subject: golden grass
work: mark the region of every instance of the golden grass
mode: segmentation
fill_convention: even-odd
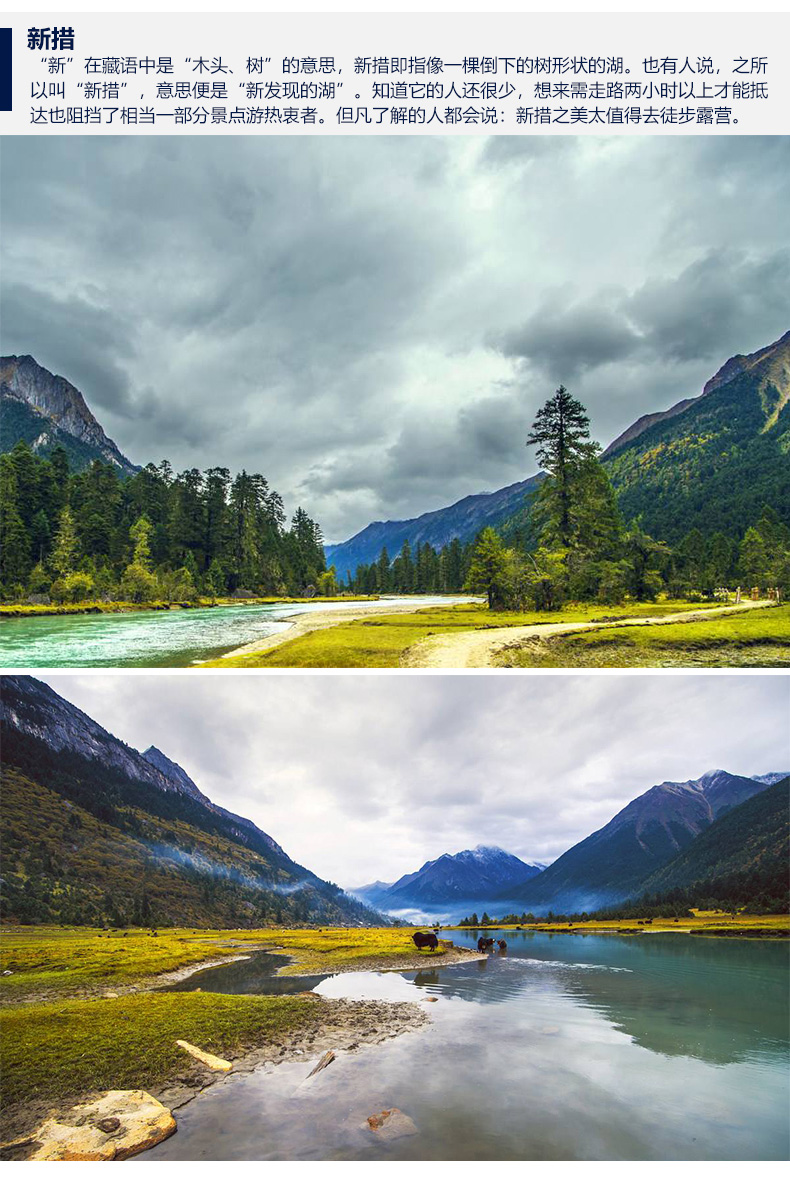
[[[570,930],[583,933],[599,933],[612,932],[625,935],[640,933],[680,933],[764,937],[790,937],[790,915],[769,915],[733,914],[723,911],[692,910],[693,918],[655,918],[646,923],[638,918],[559,923],[540,922],[492,926],[486,928],[531,931],[550,933],[564,933]],[[457,926],[444,929],[463,929]]]
[[[359,928],[223,930],[160,930],[155,937],[148,930],[106,931],[85,928],[17,927],[0,931],[0,946],[3,970],[11,970],[11,976],[0,976],[0,998],[8,1004],[30,996],[64,995],[150,980],[157,975],[206,961],[241,954],[247,946],[280,948],[295,960],[285,968],[283,974],[321,973],[370,961],[395,962],[417,954],[409,928]],[[419,952],[421,957],[440,958],[443,952]]]

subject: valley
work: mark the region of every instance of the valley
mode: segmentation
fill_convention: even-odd
[[[105,1158],[146,1150],[148,1159],[237,1158],[308,1159],[327,1151],[346,1159],[469,1158],[495,1124],[498,1159],[555,1153],[561,1127],[565,1158],[589,1158],[589,1063],[613,1080],[605,1088],[609,1111],[594,1156],[730,1156],[743,1150],[773,1159],[785,1151],[786,953],[790,935],[786,883],[789,776],[779,768],[750,776],[718,770],[645,788],[602,827],[549,862],[487,843],[433,856],[393,880],[344,889],[296,861],[263,827],[213,801],[188,770],[157,745],[129,746],[46,683],[28,676],[4,676],[2,698],[4,896],[0,940],[0,1070],[3,1104],[1,1155],[6,1159]],[[538,1103],[510,1118],[507,1096],[515,1086],[546,1084],[547,1069],[562,1124]],[[85,1110],[117,1103],[85,1140]],[[376,1121],[396,1109],[398,1135],[379,1140]],[[637,1110],[662,1099],[661,1123],[638,1121]],[[140,1090],[156,1122],[136,1132]],[[746,999],[757,987],[762,1002],[744,1021]],[[442,928],[413,925],[439,913]]]

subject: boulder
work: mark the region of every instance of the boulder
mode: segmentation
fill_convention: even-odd
[[[367,1122],[370,1129],[378,1138],[388,1141],[419,1134],[418,1128],[410,1117],[396,1107],[388,1110],[384,1110],[375,1115],[369,1116]]]
[[[115,1090],[106,1093],[94,1101],[76,1106],[64,1113],[46,1120],[28,1139],[33,1150],[26,1158],[30,1160],[124,1160],[152,1147],[177,1131],[176,1121],[170,1110],[143,1090]]]

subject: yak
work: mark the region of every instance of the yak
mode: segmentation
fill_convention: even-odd
[[[494,938],[484,938],[482,935],[478,940],[477,947],[480,952],[486,951],[492,949],[494,945]]]
[[[497,944],[500,951],[505,951],[507,948],[507,941],[503,940],[498,940]]]
[[[438,939],[434,933],[416,932],[411,936],[417,949],[423,949],[427,948],[435,951],[438,947]]]

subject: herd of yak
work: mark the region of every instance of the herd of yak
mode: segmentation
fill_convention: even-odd
[[[439,944],[436,932],[429,933],[425,932],[416,932],[411,936],[417,949],[423,949],[436,950]],[[493,951],[495,943],[494,938],[485,938],[481,936],[477,943],[478,951],[483,952]],[[504,951],[508,948],[505,940],[495,940],[499,950]]]

